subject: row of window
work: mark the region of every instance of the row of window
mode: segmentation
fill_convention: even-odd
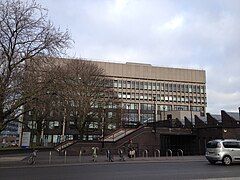
[[[143,110],[155,110],[156,105],[157,106],[157,110],[162,111],[168,111],[177,110],[190,111],[188,110],[197,111],[203,111],[204,109],[204,107],[203,106],[199,106],[177,105],[166,105],[160,104],[154,105],[156,104],[141,103],[140,105],[140,109]],[[138,110],[139,108],[139,104],[137,103],[123,103],[123,109],[132,110]]]
[[[174,83],[156,82],[150,82],[134,81],[116,80],[114,80],[110,86],[115,88],[124,89],[144,90],[157,91],[165,91],[174,92],[197,93],[205,93],[205,86],[201,85],[180,84]]]
[[[138,100],[153,101],[153,100],[165,102],[173,102],[190,103],[205,104],[206,100],[206,98],[204,97],[197,97],[179,96],[163,95],[157,94],[156,96],[151,94],[135,93],[130,94],[132,93],[121,92],[123,93],[118,93],[118,98],[123,99],[134,100]],[[156,99],[153,98],[156,97]]]

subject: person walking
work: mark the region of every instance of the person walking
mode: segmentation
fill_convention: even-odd
[[[118,153],[120,158],[120,161],[125,161],[123,154],[123,153],[122,149],[118,149]]]
[[[113,162],[114,160],[113,161],[113,156],[110,150],[107,150],[107,157],[109,162]]]
[[[97,155],[97,151],[98,147],[92,147],[93,155],[92,153],[92,158],[93,162],[96,162]]]

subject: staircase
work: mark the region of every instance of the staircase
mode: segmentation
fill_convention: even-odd
[[[104,138],[104,142],[114,142],[128,135],[138,129],[126,129],[120,128],[122,129],[119,129],[111,134]]]
[[[61,143],[56,146],[55,145],[55,150],[59,152],[68,147],[72,145],[78,141],[75,140],[67,140]]]

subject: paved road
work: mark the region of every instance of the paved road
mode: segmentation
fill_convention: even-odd
[[[181,179],[210,179],[223,178],[240,179],[240,164],[230,165],[232,166],[215,165],[211,165],[205,161],[189,161],[185,162],[143,162],[125,163],[85,164],[50,166],[43,166],[21,167],[9,168],[5,167],[0,169],[0,180],[9,180],[13,179],[22,180],[42,179],[46,180],[50,179],[59,180],[63,179],[65,180],[69,179],[74,180],[74,179],[89,180],[154,180],[165,179],[169,180],[174,179],[180,180]]]

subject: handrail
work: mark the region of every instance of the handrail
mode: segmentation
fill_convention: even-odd
[[[170,156],[172,157],[172,150],[170,149],[169,148],[166,152],[166,156],[168,156],[168,152],[170,152]]]
[[[181,152],[181,156],[183,156],[183,150],[179,149],[177,151],[177,156],[179,156],[179,152]]]
[[[55,147],[56,150],[59,151],[60,151],[69,146],[75,143],[77,141],[75,140],[67,140],[61,143],[56,146]]]
[[[143,157],[149,157],[148,156],[148,150],[146,148],[143,152]],[[145,156],[145,155],[146,155],[147,156]]]
[[[157,148],[154,152],[154,156],[156,157],[160,157],[160,150],[158,149]],[[158,154],[158,155],[157,156],[157,154]]]

